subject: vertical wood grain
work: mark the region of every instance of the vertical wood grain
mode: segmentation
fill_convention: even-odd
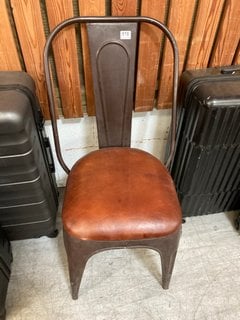
[[[130,0],[132,1],[126,0],[112,0],[112,12],[111,12],[113,16],[135,16],[137,13],[137,0]]]
[[[215,37],[224,3],[224,0],[200,0],[198,6],[192,37],[189,54],[186,65],[186,69],[205,68],[208,66],[210,56]]]
[[[36,87],[37,93],[44,116],[48,119],[49,118],[48,101],[47,99],[45,82],[43,70],[43,51],[45,43],[45,38],[41,14],[40,6],[38,1],[32,0],[27,0],[23,1],[19,0],[11,0],[11,5],[13,10],[13,14],[20,43],[24,61],[26,67],[26,71],[30,74],[36,83]]]
[[[214,66],[229,65],[231,64],[238,46],[239,41],[240,37],[240,29],[239,25],[240,21],[240,4],[239,0],[226,0],[226,3],[220,26],[217,35],[216,41],[214,46],[210,63],[210,66]]]
[[[8,71],[13,70],[18,71],[22,69],[21,66],[19,59],[18,54],[13,35],[11,26],[8,15],[8,11],[7,9],[5,0],[2,0],[1,4],[0,15],[0,70],[3,71]]]
[[[77,51],[75,27],[73,26],[69,26],[60,33],[53,42],[53,49],[56,68],[62,104],[63,114],[65,118],[73,118],[82,116],[81,95],[81,90],[79,74],[79,65]],[[50,29],[53,29],[57,24],[66,19],[73,16],[73,9],[72,2],[63,0],[46,0],[47,13],[49,22]]]
[[[85,81],[86,97],[87,107],[86,105],[87,112],[90,116],[95,114],[95,106],[93,88],[92,70],[91,69],[90,56],[88,42],[86,27],[85,25],[81,25],[82,48],[83,55],[84,75]],[[105,16],[105,1],[99,0],[88,0],[90,1],[83,0],[79,0],[79,10],[81,16]]]
[[[183,69],[183,63],[186,68],[200,68],[208,66],[214,66],[232,64],[240,64],[240,30],[239,26],[240,8],[240,0],[234,0],[141,0],[141,15],[148,15],[162,21],[164,20],[166,8],[170,2],[170,10],[168,16],[168,26],[177,39],[180,53],[180,73]],[[40,5],[41,0],[8,0],[13,10],[13,15],[22,55],[27,72],[32,76],[36,84],[37,92],[45,118],[49,118],[48,106],[44,76],[42,56],[45,43],[45,38]],[[81,103],[81,89],[78,71],[77,49],[75,43],[76,36],[74,28],[69,28],[61,40],[55,41],[55,53],[59,84],[62,95],[63,112],[66,117],[75,117],[82,114]],[[151,110],[154,102],[158,70],[158,64],[160,56],[161,34],[157,32],[155,27],[143,25],[140,30],[140,38],[135,109],[139,111]],[[2,0],[0,12],[0,70],[22,70],[13,34],[6,0]],[[163,64],[166,68],[161,68],[159,91],[158,106],[163,108],[171,105],[172,70],[172,56],[169,44],[165,44],[163,52]],[[83,54],[84,72],[87,102],[87,111],[89,115],[94,114],[94,101],[92,79],[87,36],[85,28],[81,28]],[[51,28],[63,19],[73,16],[72,1],[62,0],[45,0],[47,7],[47,12]],[[80,15],[104,16],[106,12],[106,0],[78,0]],[[111,0],[112,15],[120,16],[129,15],[136,15],[138,0]],[[189,46],[188,45],[193,14],[196,3],[198,4]],[[189,51],[186,59],[186,53],[187,47]]]
[[[240,65],[240,40],[236,51],[235,54],[233,61],[233,64],[238,65]]]
[[[139,47],[138,60],[137,83],[136,89],[135,108],[136,111],[143,111],[152,110],[154,103],[156,84],[158,72],[161,42],[162,40],[162,33],[157,27],[150,25],[146,23],[141,24],[140,33]],[[161,21],[164,22],[164,19],[166,7],[166,0],[154,0],[150,1],[146,0],[142,0],[141,14],[142,16],[146,15]]]
[[[177,42],[179,50],[179,71],[181,75],[181,71],[182,72],[190,33],[191,27],[196,1],[176,0],[172,0],[167,24],[169,28],[172,32]],[[160,78],[159,93],[158,102],[158,108],[170,107],[172,103],[172,83],[173,59],[172,50],[170,46],[169,41],[166,41],[164,50],[161,73]]]

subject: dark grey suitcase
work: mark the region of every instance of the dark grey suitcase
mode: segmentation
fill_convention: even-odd
[[[24,239],[46,235],[50,236],[55,234],[55,224],[58,200],[57,191],[54,174],[54,167],[49,144],[44,132],[43,121],[36,97],[35,92],[35,86],[31,77],[27,74],[23,72],[0,72],[0,225],[4,230],[10,240]]]
[[[12,254],[10,242],[7,240],[6,236],[1,228],[0,229],[0,320],[4,320],[5,318],[6,311],[5,310],[5,303],[7,292],[9,279],[10,279],[11,270]]]
[[[178,138],[175,156],[171,170],[172,175],[174,179],[181,203],[184,216],[188,216],[213,213],[217,212],[240,209],[240,100],[240,68],[231,67],[227,68],[211,68],[184,72],[181,79],[180,96],[180,110],[178,130]]]

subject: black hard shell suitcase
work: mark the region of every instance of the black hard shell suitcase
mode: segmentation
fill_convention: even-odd
[[[7,240],[6,236],[1,228],[0,229],[0,320],[4,320],[5,318],[6,311],[5,310],[5,303],[7,292],[9,279],[10,279],[11,270],[12,254],[10,242]]]
[[[182,74],[180,89],[180,110],[179,114],[177,146],[171,172],[174,179],[181,203],[184,216],[188,216],[240,209],[240,105],[240,68],[228,67],[222,69],[218,68],[211,68],[199,70],[187,71]]]
[[[49,143],[45,135],[43,125],[43,120],[35,93],[35,86],[31,77],[27,74],[23,72],[0,72],[0,225],[4,230],[10,240],[22,239],[54,234],[58,199],[54,173],[54,166],[49,147]]]

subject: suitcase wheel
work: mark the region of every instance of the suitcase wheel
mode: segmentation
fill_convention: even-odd
[[[55,230],[47,236],[50,238],[56,238],[57,237],[59,232],[58,229],[55,229]]]
[[[240,228],[240,215],[239,217],[235,219],[235,226],[236,230],[239,230]]]

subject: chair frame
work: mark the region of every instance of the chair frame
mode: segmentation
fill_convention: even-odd
[[[63,227],[64,242],[67,255],[72,295],[72,299],[77,299],[80,284],[86,263],[91,256],[97,252],[117,248],[149,248],[158,252],[161,258],[162,272],[162,288],[168,289],[171,277],[181,232],[181,224],[178,229],[172,234],[158,238],[149,238],[133,240],[109,241],[80,240],[69,235]],[[164,24],[152,18],[143,17],[76,17],[65,20],[54,28],[50,34],[47,40],[44,51],[44,66],[49,104],[50,113],[53,131],[54,141],[58,160],[65,172],[68,174],[70,170],[64,161],[62,156],[58,132],[55,110],[52,81],[51,78],[49,60],[49,53],[54,39],[59,32],[66,27],[73,24],[90,23],[98,23],[105,22],[109,23],[124,22],[128,22],[147,23],[155,26],[162,30],[169,40],[172,47],[174,60],[173,79],[172,112],[171,136],[169,156],[165,166],[170,167],[174,155],[176,140],[177,98],[179,61],[177,44],[172,34]]]
[[[127,22],[131,23],[134,22],[140,23],[144,22],[155,26],[162,30],[169,40],[172,47],[173,53],[173,66],[174,64],[173,73],[173,82],[172,105],[172,112],[171,135],[170,145],[169,156],[166,162],[166,167],[169,168],[172,162],[175,150],[176,140],[176,132],[177,110],[177,96],[179,73],[179,60],[178,47],[175,38],[171,32],[164,24],[157,20],[152,18],[142,16],[140,17],[76,17],[65,20],[59,24],[53,29],[49,35],[45,45],[44,52],[44,68],[49,104],[49,108],[52,126],[53,130],[53,134],[57,157],[60,164],[65,172],[69,174],[70,170],[66,164],[62,156],[57,125],[55,107],[52,82],[50,70],[49,57],[49,53],[52,46],[52,42],[56,36],[60,31],[68,26],[79,23],[101,23],[108,22],[106,23]]]

